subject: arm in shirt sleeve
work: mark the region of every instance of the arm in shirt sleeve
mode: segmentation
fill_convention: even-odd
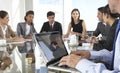
[[[83,59],[79,61],[75,68],[81,72],[82,73],[120,73],[116,70],[111,71],[107,69],[106,69],[105,65],[101,63],[94,63],[86,59]]]
[[[112,50],[111,52],[105,49],[98,51],[90,51],[91,57],[89,58],[94,60],[95,59],[99,59],[105,62],[111,62],[112,58]]]

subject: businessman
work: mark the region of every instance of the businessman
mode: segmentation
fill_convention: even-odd
[[[81,51],[73,52],[73,54],[71,54],[62,58],[60,61],[60,62],[59,66],[66,65],[68,65],[69,66],[77,69],[83,73],[120,73],[120,20],[119,20],[116,31],[115,36],[114,45],[113,43],[114,47],[113,45],[113,51],[110,52],[110,51],[104,49],[99,51]],[[120,15],[120,0],[108,0],[109,6],[112,13],[119,13]],[[96,58],[102,59],[106,61],[111,63],[111,68],[109,69],[106,68],[104,64],[100,63],[95,63],[88,60],[85,58],[98,59]]]
[[[47,14],[47,17],[48,21],[46,23],[45,21],[40,31],[40,33],[44,32],[48,32],[59,31],[62,36],[62,27],[61,23],[60,23],[56,21],[55,20],[55,13],[51,11],[50,10]]]

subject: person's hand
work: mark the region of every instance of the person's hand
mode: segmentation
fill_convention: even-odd
[[[60,60],[60,62],[58,66],[61,66],[66,65],[70,67],[75,68],[75,67],[80,60],[82,59],[81,56],[76,55],[72,54],[69,55],[64,57]]]
[[[93,36],[92,37],[91,35],[90,40],[92,43],[99,42],[99,39],[97,37]]]
[[[76,32],[71,31],[70,34],[72,35],[76,34]]]
[[[67,34],[63,34],[62,37],[63,38],[68,38],[68,35]]]
[[[83,50],[78,50],[76,51],[72,51],[71,54],[73,54],[81,56],[83,58],[87,58],[87,59],[91,57],[89,56],[91,56],[89,51]]]
[[[85,34],[81,34],[81,37],[85,39],[87,39],[89,36]]]

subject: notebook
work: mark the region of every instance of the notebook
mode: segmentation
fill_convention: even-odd
[[[72,70],[69,71],[68,69],[62,68],[57,66],[57,68],[55,64],[59,62],[62,57],[68,55],[68,50],[65,45],[59,32],[55,31],[56,32],[50,32],[37,34],[33,35],[35,36],[35,41],[36,39],[37,43],[41,48],[41,49],[46,57],[47,61],[47,64],[46,65],[50,68],[58,69],[59,70],[68,70],[66,72],[74,71]]]

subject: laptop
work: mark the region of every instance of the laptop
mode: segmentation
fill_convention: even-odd
[[[43,52],[45,56],[47,61],[46,66],[48,66],[48,68],[52,69],[59,70],[67,72],[76,71],[74,68],[74,70],[72,69],[68,69],[67,67],[67,69],[64,67],[65,68],[57,66],[56,64],[59,63],[60,59],[64,56],[68,55],[68,48],[66,48],[65,43],[63,41],[60,33],[56,31],[53,32],[49,32],[37,34],[34,35],[35,39],[37,43],[40,47],[40,48]]]

